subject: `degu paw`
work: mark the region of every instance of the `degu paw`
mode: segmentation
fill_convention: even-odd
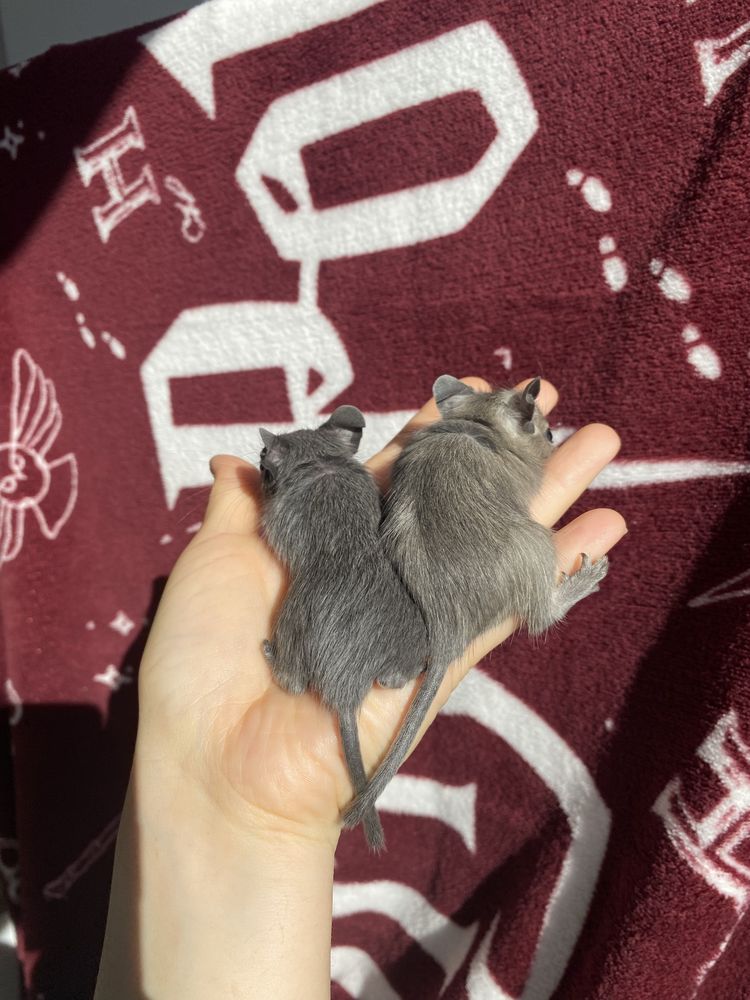
[[[262,651],[267,662],[272,666],[275,662],[275,652],[273,643],[267,639],[262,642]]]
[[[607,574],[609,566],[608,558],[604,556],[595,562],[592,562],[589,556],[583,552],[580,570],[571,575],[563,573],[560,585],[557,591],[557,599],[559,603],[559,608],[564,615],[574,604],[599,590],[599,584]]]
[[[377,678],[378,684],[383,687],[393,689],[399,689],[405,686],[413,678],[402,672],[395,669],[386,672]]]
[[[609,568],[609,561],[606,555],[603,556],[595,562],[592,562],[590,558],[586,553],[581,553],[582,560],[580,569],[574,574],[574,578],[578,578],[582,584],[585,580],[590,586],[589,593],[593,593],[599,590],[599,585],[606,576]]]

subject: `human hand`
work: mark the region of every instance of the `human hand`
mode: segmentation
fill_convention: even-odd
[[[336,843],[340,829],[338,815],[353,795],[343,756],[336,720],[312,694],[290,695],[275,684],[262,652],[262,641],[270,637],[285,585],[285,572],[258,533],[262,505],[258,470],[234,456],[217,456],[211,461],[215,479],[202,527],[179,558],[169,578],[144,653],[139,676],[140,717],[136,753],[142,772],[191,784],[228,824],[249,834]],[[611,428],[594,423],[580,430],[556,449],[547,465],[544,484],[531,513],[551,528],[619,450],[620,440]],[[560,570],[573,572],[583,551],[595,559],[607,552],[626,532],[624,521],[616,511],[601,509],[586,512],[555,533]],[[404,716],[415,686],[397,690],[375,687],[364,702],[358,721],[365,768],[371,772],[385,753]],[[422,732],[470,667],[510,634],[516,623],[509,621],[481,637],[448,672]],[[387,483],[390,468],[408,434],[439,418],[432,399],[390,444],[367,463],[381,486]],[[538,403],[546,414],[554,407],[558,396],[552,384],[543,381]],[[464,379],[480,391],[490,388],[482,379]]]

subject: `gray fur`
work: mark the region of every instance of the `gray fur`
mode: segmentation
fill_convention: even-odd
[[[521,391],[501,389],[481,394],[446,374],[436,380],[433,390],[442,420],[414,434],[393,466],[391,488],[385,503],[381,532],[384,549],[424,616],[429,636],[429,666],[400,732],[366,789],[344,813],[345,825],[355,825],[376,800],[405,757],[448,668],[480,634],[514,615],[536,636],[561,619],[576,602],[597,590],[609,567],[605,556],[593,565],[585,555],[580,571],[558,584],[553,532],[530,518],[529,506],[541,485],[546,460],[553,450],[547,421],[535,405],[540,378]]]
[[[355,793],[363,792],[366,782],[356,723],[357,711],[376,680],[388,687],[400,687],[424,670],[428,648],[424,621],[382,550],[378,533],[381,513],[378,489],[370,473],[354,458],[365,422],[359,409],[341,406],[320,428],[276,436],[262,429],[264,446],[260,463],[264,496],[263,530],[266,540],[289,570],[290,584],[275,624],[274,640],[263,645],[277,683],[293,694],[313,690],[338,717],[344,752]],[[385,846],[382,828],[373,803],[360,813],[369,845],[376,851]]]

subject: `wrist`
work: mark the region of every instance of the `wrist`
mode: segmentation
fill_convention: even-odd
[[[290,815],[280,815],[278,810],[269,811],[238,790],[242,783],[236,772],[242,767],[235,762],[230,765],[217,754],[216,759],[188,760],[184,762],[152,752],[150,744],[138,734],[130,783],[132,803],[140,820],[157,830],[166,825],[165,836],[170,836],[176,821],[190,827],[196,835],[212,841],[218,836],[238,852],[265,846],[275,852],[287,850],[294,856],[303,853],[306,844],[311,850],[326,849],[334,854],[341,832],[341,824],[337,813],[324,820],[309,812],[298,818],[290,811]]]
[[[329,991],[331,905],[336,832],[299,830],[265,821],[244,824],[244,817],[223,814],[198,784],[166,775],[162,767],[145,768],[137,752],[118,837],[107,930],[96,996],[97,1000],[117,1000],[140,992],[153,1000],[238,994],[244,997],[328,997]]]

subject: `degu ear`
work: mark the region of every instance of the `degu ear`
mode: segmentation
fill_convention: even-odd
[[[533,406],[539,394],[541,386],[541,377],[537,376],[522,390],[525,400]]]
[[[523,389],[518,391],[515,402],[521,417],[521,429],[527,433],[534,433],[535,429],[533,418],[536,404],[536,400],[539,394],[541,386],[541,377],[536,377]]]
[[[269,473],[273,479],[278,473],[281,462],[282,442],[280,438],[276,435],[264,428],[260,428],[259,433],[264,446],[263,452],[261,455],[261,468]]]
[[[442,417],[446,418],[450,417],[456,406],[464,397],[476,394],[474,389],[449,374],[439,376],[433,385],[433,395]]]
[[[259,433],[265,448],[271,450],[274,444],[277,440],[277,436],[271,432],[264,428],[260,428]]]
[[[365,418],[359,409],[350,405],[344,405],[337,408],[325,423],[320,427],[333,431],[337,440],[353,454],[358,450],[365,425]]]

